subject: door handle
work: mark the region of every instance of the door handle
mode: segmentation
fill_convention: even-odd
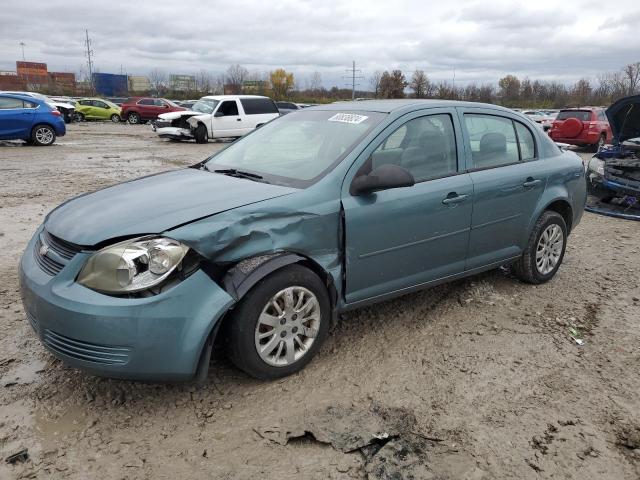
[[[540,179],[534,179],[530,177],[521,185],[526,188],[532,188],[538,185],[542,182]]]
[[[241,120],[241,118],[237,118],[237,121],[240,122]]]
[[[451,192],[441,201],[445,205],[454,205],[462,202],[466,200],[468,196],[469,195],[459,195],[455,192]]]

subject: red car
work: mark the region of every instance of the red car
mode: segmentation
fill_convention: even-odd
[[[553,123],[549,132],[549,136],[556,142],[582,146],[590,146],[596,151],[603,145],[610,142],[612,138],[612,132],[604,110],[603,108],[595,108],[587,107],[578,109],[565,109],[560,111]]]
[[[121,118],[132,124],[136,124],[157,119],[159,114],[177,111],[184,111],[186,109],[177,105],[169,100],[161,98],[141,97],[130,97],[121,106]]]

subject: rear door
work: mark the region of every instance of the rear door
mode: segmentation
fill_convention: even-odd
[[[350,195],[349,186],[355,173],[347,177],[342,197],[345,219],[346,241],[346,303],[354,303],[404,290],[464,272],[472,210],[473,187],[470,177],[458,162],[458,153],[463,151],[458,120],[453,109],[431,109],[405,115],[388,127],[363,153],[352,169],[371,169],[387,164],[399,165],[411,172],[417,183],[411,187],[391,189],[360,196]]]
[[[467,153],[467,167],[473,183],[474,192],[473,211],[466,269],[470,270],[501,262],[520,255],[526,240],[525,236],[533,213],[546,184],[549,169],[538,159],[538,150],[534,134],[530,127],[505,113],[485,109],[459,108]]]
[[[155,105],[155,99],[151,98],[142,98],[137,103],[138,111],[142,119],[148,119],[157,117],[157,109]]]
[[[243,119],[243,133],[248,133],[248,132],[280,115],[275,103],[271,99],[264,97],[259,97],[255,98],[241,98],[240,102],[244,116]]]
[[[221,137],[228,137],[241,136],[246,132],[243,132],[243,120],[237,100],[225,100],[220,103],[215,113],[213,114],[211,119],[212,127],[210,131],[210,137],[220,138]],[[214,116],[217,114],[221,114],[221,116]]]
[[[36,104],[19,99],[0,96],[0,138],[6,139],[27,138],[30,134],[34,118]]]

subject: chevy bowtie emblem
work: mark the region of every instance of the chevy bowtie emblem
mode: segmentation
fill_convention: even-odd
[[[46,245],[41,245],[40,249],[39,247],[39,252],[41,256],[46,256],[49,250],[49,247]]]

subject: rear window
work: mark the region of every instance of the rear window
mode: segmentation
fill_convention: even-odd
[[[242,99],[240,100],[246,115],[259,114],[275,114],[279,113],[278,109],[272,100],[267,98],[253,98],[249,99]]]
[[[556,120],[565,120],[571,118],[575,118],[581,121],[590,121],[592,112],[587,110],[566,110],[558,113]]]

